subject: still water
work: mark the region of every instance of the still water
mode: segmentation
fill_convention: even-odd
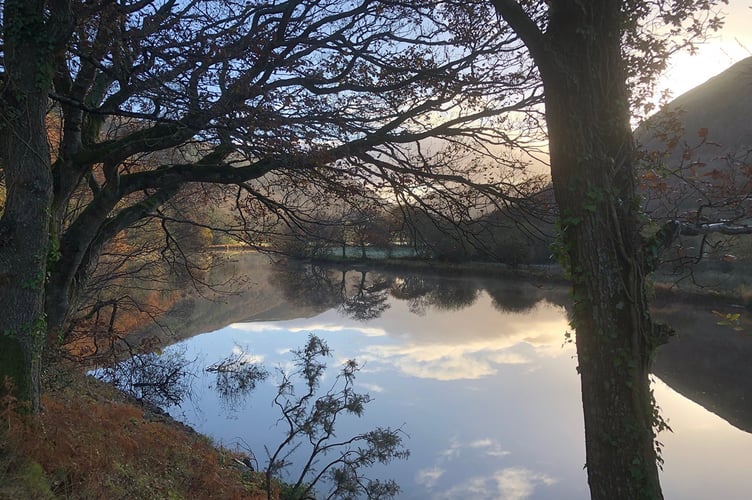
[[[246,396],[223,398],[214,390],[216,374],[194,369],[191,397],[169,410],[172,415],[225,445],[251,451],[263,467],[266,446],[275,446],[283,437],[283,428],[275,426],[281,414],[271,405],[276,391],[274,367],[289,367],[291,349],[301,348],[311,333],[325,340],[333,352],[327,382],[345,359],[355,359],[362,365],[354,388],[373,397],[362,417],[338,420],[338,436],[344,438],[379,426],[400,427],[408,436],[409,459],[366,470],[368,477],[394,479],[401,487],[400,499],[587,499],[581,403],[574,347],[565,340],[567,288],[542,282],[467,279],[306,269],[270,277],[272,289],[282,289],[284,300],[301,304],[301,308],[264,314],[274,320],[237,321],[215,331],[194,336],[169,348],[204,367],[235,354],[265,365],[272,375]],[[750,422],[745,413],[750,398],[743,400],[752,380],[735,380],[731,406],[692,380],[702,369],[697,362],[666,354],[666,375],[688,395],[694,386],[705,404],[735,422],[735,426],[679,393],[656,376],[654,385],[657,402],[673,430],[658,437],[664,444],[662,482],[666,499],[748,499],[752,490],[752,434],[741,430]],[[689,338],[734,336],[734,342],[752,348],[751,334],[717,326],[710,311],[696,306],[668,307],[666,316],[704,318],[688,323],[704,330],[687,334]],[[723,356],[716,356],[714,363],[725,363]]]

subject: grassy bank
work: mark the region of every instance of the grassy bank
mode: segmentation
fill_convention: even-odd
[[[37,415],[24,414],[5,389],[0,400],[0,499],[97,499],[102,498],[165,499],[267,499],[261,475],[237,463],[243,456],[214,445],[206,438],[162,415],[149,412],[130,401],[119,391],[75,370],[57,367],[49,374],[43,401],[44,411]]]

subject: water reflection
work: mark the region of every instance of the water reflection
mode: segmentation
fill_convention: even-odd
[[[310,331],[325,338],[337,355],[366,363],[359,386],[376,397],[363,426],[406,424],[412,456],[407,465],[383,475],[396,478],[405,492],[400,498],[586,498],[580,393],[572,346],[563,344],[567,323],[565,305],[569,302],[567,287],[532,282],[460,277],[444,278],[428,274],[382,273],[308,267],[272,270],[268,282],[283,296],[287,310],[275,309],[276,321],[238,322],[226,328],[194,338],[183,344],[189,355],[205,357],[207,364],[224,358],[241,344],[245,352],[262,357],[266,366],[284,363],[284,353],[297,346]],[[672,301],[658,306],[656,313],[676,326],[680,335],[660,351],[655,372],[675,388],[745,430],[751,421],[749,390],[752,375],[744,372],[752,355],[751,335],[718,328],[710,309],[721,307],[707,304],[683,306]],[[752,451],[752,438],[657,381],[656,397],[675,433],[661,436],[667,465],[662,477],[667,498],[748,498],[748,475],[741,466]],[[186,406],[174,411],[202,431],[230,444],[240,436],[256,450],[275,440],[274,417],[266,408],[273,395],[264,382],[229,421],[220,397],[210,393],[197,396],[197,409]],[[706,464],[715,463],[711,474]]]
[[[368,283],[366,279],[367,274],[364,270],[360,272],[361,277],[355,288],[355,293],[345,297],[338,309],[345,315],[360,321],[365,321],[377,318],[390,306],[387,302],[389,289],[391,285],[390,280],[381,277]]]
[[[362,421],[343,422],[342,435],[359,433],[359,424],[367,428],[379,425],[402,426],[411,438],[406,444],[411,451],[411,460],[392,470],[373,471],[376,477],[394,477],[404,490],[400,498],[506,498],[507,494],[532,492],[544,498],[581,498],[586,495],[583,465],[584,455],[578,386],[571,349],[561,349],[561,337],[566,324],[562,307],[545,300],[531,300],[535,305],[525,314],[498,311],[488,293],[476,283],[471,306],[455,311],[446,290],[468,290],[473,280],[449,280],[439,293],[431,294],[427,288],[412,297],[426,305],[423,316],[409,312],[414,302],[396,299],[389,293],[387,309],[377,318],[364,322],[354,317],[342,317],[343,310],[333,307],[313,317],[276,322],[237,323],[221,331],[191,339],[190,348],[211,358],[231,348],[233,341],[248,343],[253,352],[263,353],[266,363],[284,363],[284,353],[311,331],[325,338],[337,356],[359,359],[364,365],[358,386],[375,397]],[[252,399],[253,409],[230,420],[215,415],[215,396],[205,395],[198,411],[183,408],[190,423],[230,444],[239,435],[256,450],[279,438],[272,414],[265,411],[270,395],[261,385]],[[347,277],[347,296],[358,295],[362,274]],[[241,422],[256,422],[254,434]],[[396,278],[390,282],[397,287],[403,280]],[[530,284],[531,293],[538,289]]]
[[[493,278],[446,277],[428,273],[395,273],[326,268],[321,266],[294,263],[283,266],[277,266],[270,280],[282,289],[286,299],[295,305],[316,306],[323,310],[335,307],[346,316],[363,321],[379,317],[389,306],[386,299],[390,297],[406,302],[411,313],[421,316],[428,310],[458,311],[473,305],[484,290],[492,299],[492,306],[499,311],[524,313],[544,299],[562,305],[566,303],[567,296],[564,287],[520,281],[504,281]]]
[[[95,371],[95,375],[102,380],[113,385],[138,400],[147,404],[163,408],[178,406],[191,394],[191,380],[194,375],[195,367],[195,359],[188,359],[185,355],[183,349],[173,347],[162,353],[150,353],[136,354],[124,361]]]
[[[752,321],[750,313],[721,301],[695,300],[684,304],[659,298],[655,303],[655,314],[677,330],[677,336],[658,351],[654,372],[675,390],[723,418],[733,425],[747,432],[752,432]],[[718,318],[711,313],[714,309],[741,313],[741,332],[718,324]]]
[[[239,411],[245,404],[248,398],[258,384],[266,380],[269,374],[261,363],[261,358],[245,352],[242,348],[236,345],[230,355],[207,366],[204,371],[215,374],[215,378],[213,387],[226,412],[231,413]]]

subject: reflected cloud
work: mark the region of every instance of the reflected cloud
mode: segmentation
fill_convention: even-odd
[[[550,486],[556,483],[556,480],[545,474],[540,473],[536,473],[525,468],[519,468],[518,467],[505,469],[495,474],[494,479],[496,480],[500,497],[506,500],[523,500],[530,497],[534,491],[537,484],[542,483],[543,485]]]
[[[230,324],[227,328],[229,328],[246,332],[261,332],[280,331],[285,329],[280,326],[271,323],[259,322],[251,322],[249,323],[234,323]]]
[[[384,388],[376,384],[360,383],[358,384],[369,392],[380,393],[384,392]]]
[[[367,337],[381,337],[388,334],[383,328],[363,327],[341,323],[337,324],[331,323],[317,323],[305,324],[301,326],[280,326],[279,323],[257,322],[249,322],[247,323],[233,323],[227,327],[245,332],[256,333],[278,331],[286,331],[295,333],[316,331],[323,332],[339,332],[344,331],[357,333]]]
[[[432,498],[450,500],[461,498],[496,498],[502,500],[524,500],[530,498],[538,485],[549,486],[556,484],[557,480],[545,474],[535,472],[525,468],[514,467],[503,469],[489,476],[479,476],[468,478],[463,482],[449,489],[433,495]]]
[[[497,368],[493,364],[477,357],[452,354],[445,357],[423,361],[411,358],[409,354],[402,354],[400,358],[389,360],[381,360],[389,363],[406,375],[420,378],[444,381],[467,379],[478,379],[496,374]]]
[[[465,323],[459,324],[456,318],[439,314],[420,319],[420,324],[412,325],[415,317],[401,316],[403,322],[398,325],[387,324],[385,328],[398,344],[374,344],[366,347],[358,354],[358,358],[395,367],[406,375],[443,381],[466,379],[478,379],[495,374],[502,365],[532,364],[532,359],[514,348],[522,344],[532,347],[536,358],[545,357],[556,357],[562,355],[563,334],[567,328],[567,319],[560,308],[547,303],[540,303],[525,314],[509,313],[501,315],[496,311],[488,315],[489,308],[478,308],[478,314],[464,316]],[[482,304],[491,300],[485,295],[477,301]]]
[[[241,347],[235,344],[232,349],[232,353],[237,361],[240,362],[252,364],[262,364],[265,358],[263,355],[255,354],[251,354]]]
[[[523,468],[513,467],[501,469],[488,475],[478,476],[468,478],[448,489],[443,489],[439,492],[431,492],[431,498],[451,500],[459,498],[498,498],[514,500],[522,500],[531,494],[539,482],[549,486],[557,481],[546,475],[533,472]],[[439,452],[435,463],[433,467],[421,469],[416,476],[416,482],[429,490],[433,490],[444,475],[447,469],[452,469],[458,466],[449,462],[464,462],[463,454],[468,457],[477,456],[479,450],[489,457],[498,458],[511,455],[510,451],[504,449],[498,441],[489,437],[464,442],[456,436],[452,436],[449,440],[448,446]]]
[[[503,449],[498,442],[489,438],[485,438],[472,441],[465,443],[461,441],[455,436],[450,438],[448,447],[441,451],[438,458],[438,463],[445,463],[459,458],[464,449],[472,449],[476,450],[481,449],[485,450],[486,455],[494,457],[503,457],[511,454],[511,452]],[[471,453],[475,454],[476,452]]]
[[[516,353],[502,351],[502,352],[493,353],[489,353],[488,359],[498,364],[528,364],[532,362],[530,358],[521,355]]]
[[[339,332],[343,331],[359,333],[367,337],[377,337],[386,336],[387,332],[381,328],[376,328],[360,327],[351,325],[337,324],[312,324],[299,327],[289,327],[288,331],[296,333],[299,332],[315,331],[332,332]]]
[[[295,333],[304,332],[342,332],[368,338],[390,339],[397,343],[374,343],[352,354],[358,361],[372,362],[371,370],[377,365],[394,367],[407,376],[444,381],[465,379],[470,380],[492,376],[504,365],[532,364],[532,358],[562,356],[563,333],[568,329],[567,320],[562,308],[543,299],[524,313],[509,312],[501,313],[491,307],[492,298],[484,292],[477,297],[471,314],[463,315],[442,311],[421,317],[408,313],[405,303],[395,303],[388,313],[367,325],[342,318],[332,311],[315,318],[277,323],[235,323],[230,328],[250,332],[271,332],[281,330]],[[535,350],[527,355],[511,348],[524,343]]]
[[[502,449],[500,445],[490,439],[484,439],[471,442],[469,445],[470,448],[480,449],[484,449],[486,454],[493,457],[501,457],[506,456],[511,454],[511,452],[506,450]]]
[[[468,479],[461,483],[449,489],[436,494],[433,498],[440,500],[455,500],[459,498],[498,498],[498,495],[494,495],[492,483],[489,479],[481,477],[477,477]]]
[[[469,442],[469,447],[474,448],[481,448],[489,446],[493,443],[490,439],[486,438],[486,439],[477,440],[470,443]]]
[[[396,345],[374,345],[366,347],[357,358],[369,361],[385,363],[398,369],[404,374],[420,378],[426,378],[444,381],[466,379],[478,379],[495,374],[501,365],[513,364],[515,365],[531,363],[530,359],[518,353],[508,351],[519,343],[516,339],[504,338],[498,340],[465,344],[438,344],[432,345],[418,344]]]
[[[459,456],[462,445],[457,437],[453,436],[450,440],[449,447],[441,451],[439,454],[440,459],[446,460],[450,460],[455,458]]]
[[[410,314],[405,305],[400,303],[394,304],[393,309],[398,310],[396,315],[386,315],[381,320],[379,326],[385,328],[391,336],[417,344],[427,344],[442,343],[450,344],[480,342],[496,342],[508,339],[506,346],[523,341],[536,347],[561,346],[563,334],[569,327],[564,309],[543,300],[524,313],[499,312],[491,307],[491,298],[484,292],[466,314],[460,315],[451,312],[441,311],[421,317]]]
[[[437,467],[432,468],[419,470],[416,476],[416,482],[421,485],[425,487],[430,489],[434,487],[438,481],[444,474],[445,470]]]

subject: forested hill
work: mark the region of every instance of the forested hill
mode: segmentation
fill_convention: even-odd
[[[669,157],[669,162],[678,164],[684,154],[685,147],[694,148],[703,142],[703,134],[705,144],[693,151],[692,160],[706,162],[710,165],[727,154],[739,155],[748,153],[752,146],[752,98],[752,56],[737,63],[713,78],[674,99],[636,131],[637,140],[643,148],[649,151],[665,149],[665,142],[661,137],[664,133],[678,142]],[[675,117],[683,130],[675,133],[665,128],[667,120],[671,115]]]

